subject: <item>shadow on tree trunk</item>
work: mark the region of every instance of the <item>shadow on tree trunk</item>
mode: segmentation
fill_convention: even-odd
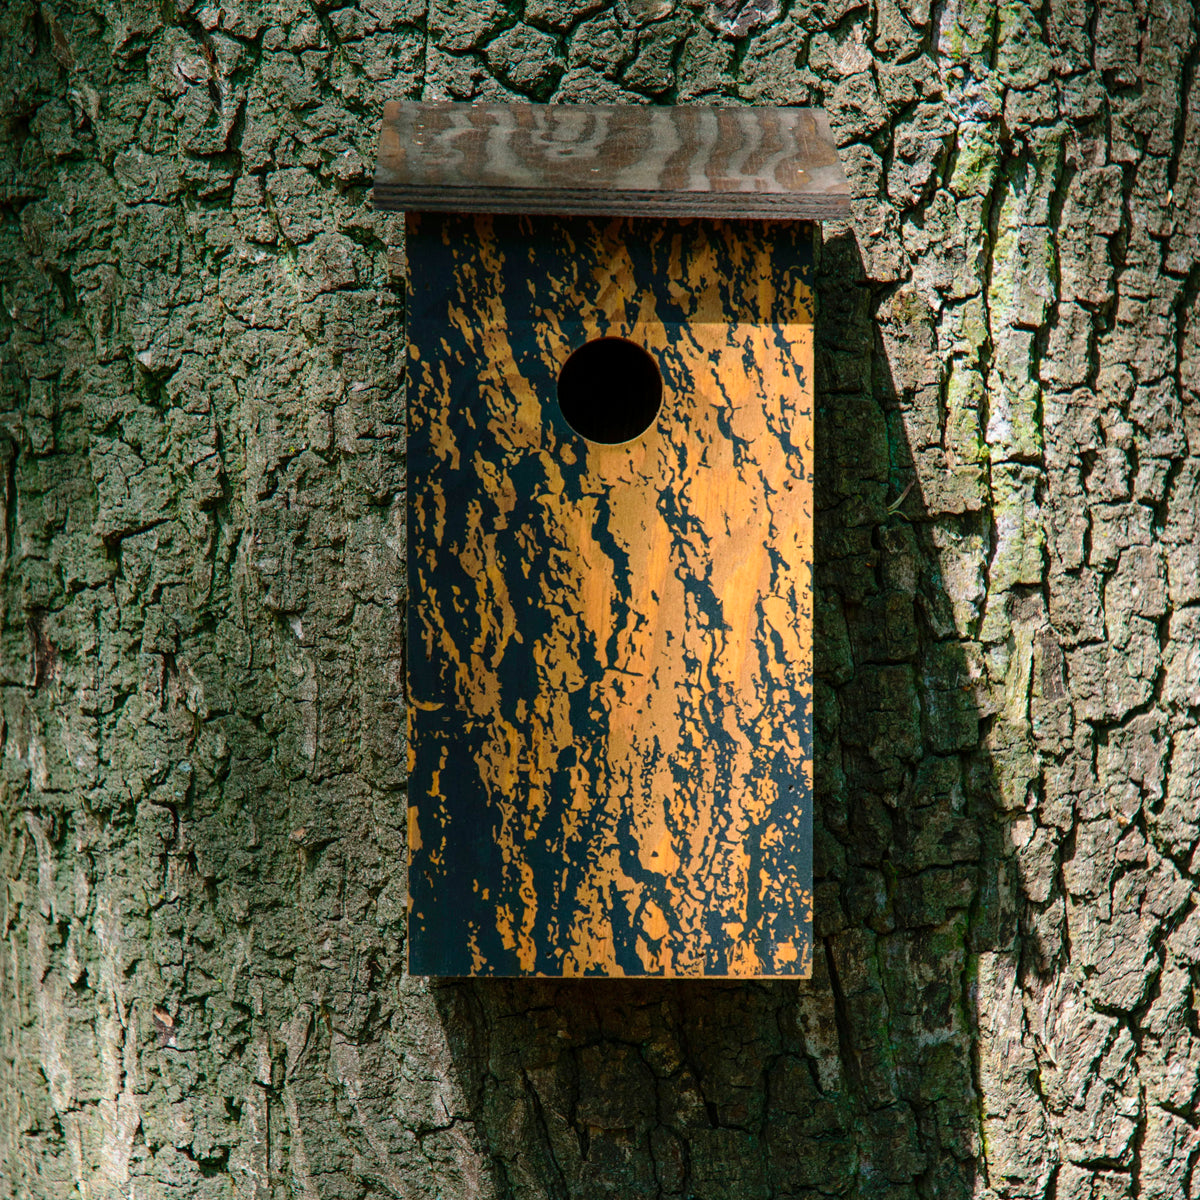
[[[431,987],[463,1094],[500,1194],[516,1197],[671,1196],[737,1200],[822,1196],[967,1199],[976,1194],[981,1122],[973,1059],[976,1024],[974,981],[979,954],[1013,938],[1002,881],[995,777],[983,743],[973,664],[962,640],[982,615],[970,608],[970,590],[943,583],[956,539],[990,539],[990,515],[969,508],[947,518],[945,494],[931,517],[918,482],[910,395],[895,386],[877,323],[882,303],[903,326],[906,298],[867,282],[856,243],[845,231],[825,241],[818,275],[815,624],[815,965],[810,982],[442,981]],[[912,337],[922,337],[920,314],[912,314]]]

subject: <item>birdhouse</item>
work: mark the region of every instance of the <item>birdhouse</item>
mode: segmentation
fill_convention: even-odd
[[[804,977],[811,969],[813,316],[811,220],[846,214],[848,190],[822,113],[806,109],[418,104],[392,103],[385,110],[375,191],[377,206],[407,211],[408,464],[409,966],[414,974],[452,976]]]

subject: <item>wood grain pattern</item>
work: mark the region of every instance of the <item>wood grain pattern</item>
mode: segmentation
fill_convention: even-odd
[[[849,190],[824,113],[820,109],[680,106],[557,105],[390,102],[385,106],[374,191],[375,204],[382,209],[721,218],[830,219],[849,215]]]
[[[410,970],[419,975],[807,976],[811,963],[811,229],[808,225],[409,215],[409,412]],[[604,334],[628,338],[651,352],[664,378],[664,400],[655,426],[629,444],[602,447],[573,434],[558,410],[555,378],[573,348]]]

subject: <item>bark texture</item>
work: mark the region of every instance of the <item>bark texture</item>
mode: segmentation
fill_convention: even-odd
[[[365,0],[361,5],[11,0],[0,12],[4,130],[0,148],[0,590],[0,834],[0,1196],[242,1198],[608,1197],[1145,1200],[1200,1194],[1197,847],[1200,830],[1200,121],[1196,8],[1183,0],[872,0],[524,0]],[[404,976],[402,635],[404,539],[403,251],[397,227],[369,209],[373,138],[384,99],[400,96],[825,104],[842,146],[856,198],[853,224],[825,229],[818,312],[817,971],[811,985],[427,983]]]

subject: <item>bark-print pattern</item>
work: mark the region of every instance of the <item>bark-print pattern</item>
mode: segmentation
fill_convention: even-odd
[[[411,968],[430,974],[807,976],[811,960],[811,232],[804,225],[423,216],[409,223],[412,389],[409,414],[410,498]],[[573,348],[606,334],[627,338],[649,350],[663,375],[664,401],[655,424],[639,439],[615,447],[586,442],[566,425],[556,401],[556,375]]]

